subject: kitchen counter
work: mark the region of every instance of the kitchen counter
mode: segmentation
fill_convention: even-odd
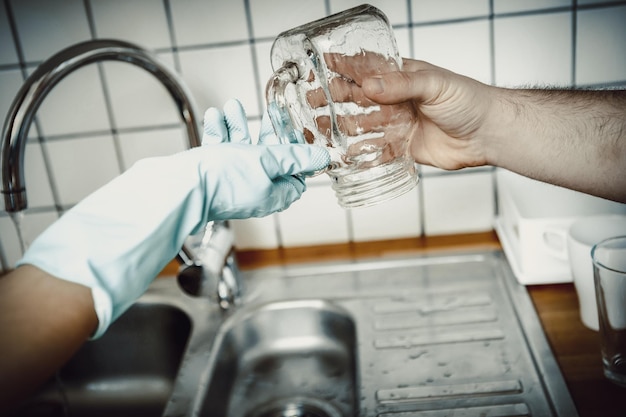
[[[579,319],[578,302],[573,284],[527,286],[528,290],[543,326],[544,331],[556,358],[580,417],[626,417],[626,390],[607,381],[602,373],[598,334],[586,328]],[[237,255],[242,270],[273,265],[392,256],[400,254],[477,249],[501,249],[496,233],[484,233],[443,237],[431,237],[373,242],[330,245],[272,250],[239,251]]]
[[[605,379],[602,372],[598,333],[585,327],[580,320],[576,292],[573,284],[557,284],[528,286],[527,289],[532,299],[546,335],[559,365],[573,400],[581,417],[626,417],[626,388],[621,388]]]

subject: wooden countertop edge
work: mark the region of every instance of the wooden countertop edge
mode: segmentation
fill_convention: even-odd
[[[260,267],[324,261],[351,260],[384,256],[439,251],[494,249],[501,249],[500,243],[495,232],[488,232],[458,235],[407,238],[399,239],[344,243],[298,247],[281,248],[265,250],[236,250],[237,258],[241,269],[251,269]]]
[[[499,250],[501,246],[495,231],[477,233],[439,236],[425,236],[399,239],[317,245],[297,247],[284,247],[269,249],[236,249],[236,256],[240,268],[244,270],[264,267],[303,263],[330,261],[351,260],[383,256],[440,251],[469,250]],[[161,275],[175,275],[179,267],[175,260],[166,266]]]

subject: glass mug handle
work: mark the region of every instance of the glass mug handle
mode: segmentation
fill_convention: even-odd
[[[266,89],[266,95],[267,109],[269,117],[279,141],[282,144],[303,144],[307,143],[302,132],[295,127],[290,113],[288,100],[285,96],[285,91],[288,85],[294,84],[299,80],[300,76],[298,68],[296,64],[292,62],[287,62],[273,74],[268,83]],[[335,167],[335,164],[331,161],[330,165],[321,170],[303,174],[306,177],[314,177],[327,172]]]

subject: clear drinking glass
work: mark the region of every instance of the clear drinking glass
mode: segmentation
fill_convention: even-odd
[[[331,155],[331,164],[325,171],[330,177],[340,205],[347,208],[372,205],[398,196],[412,189],[418,182],[416,166],[409,152],[409,130],[416,126],[417,114],[412,104],[380,105],[371,101],[364,96],[360,87],[363,77],[401,70],[402,63],[391,27],[385,15],[378,9],[369,5],[363,5],[295,28],[282,33],[274,41],[271,52],[271,62],[275,72],[267,84],[266,95],[269,115],[279,140],[283,143],[308,143],[327,147]]]
[[[626,236],[618,236],[601,241],[592,248],[591,254],[594,266],[594,276],[598,309],[599,325],[603,366],[605,376],[614,383],[626,387]]]

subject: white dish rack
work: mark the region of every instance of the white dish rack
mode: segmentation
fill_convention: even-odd
[[[566,231],[573,222],[583,216],[603,214],[626,214],[626,204],[622,204],[533,180],[502,169],[497,169],[497,180],[499,212],[495,222],[495,229],[516,278],[522,284],[541,284],[571,282],[572,278],[566,248]]]

